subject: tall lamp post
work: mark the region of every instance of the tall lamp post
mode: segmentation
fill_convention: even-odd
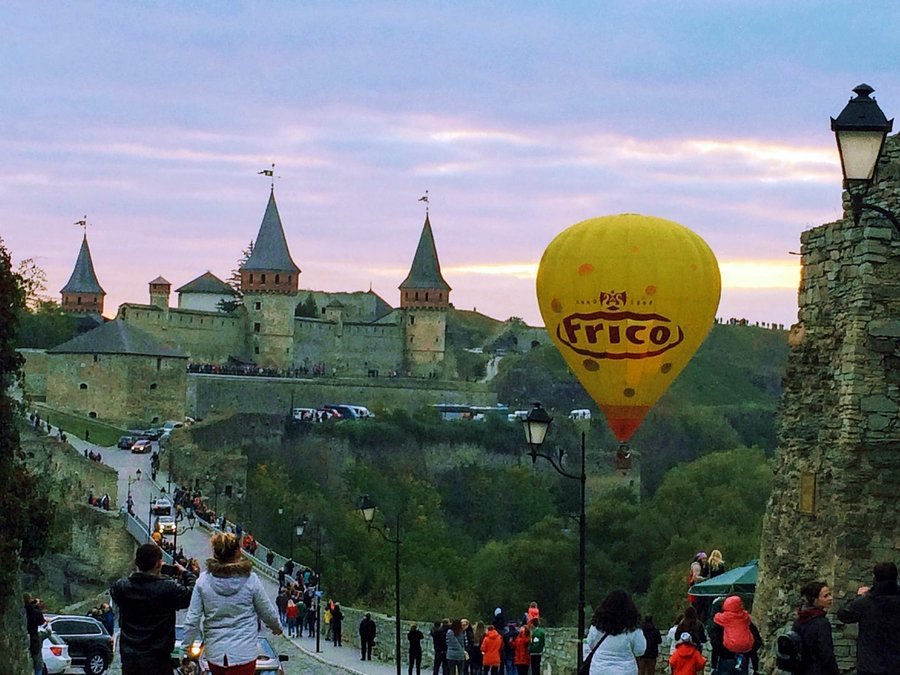
[[[315,552],[315,564],[316,587],[315,600],[316,622],[316,653],[320,653],[320,637],[321,615],[320,608],[322,591],[321,584],[321,547],[322,543],[321,534],[321,529],[317,522],[316,527]],[[295,532],[298,539],[302,539],[309,522],[308,517],[304,515],[299,518],[295,527]]]
[[[368,495],[363,495],[358,502],[358,509],[363,517],[368,531],[377,531],[385,541],[394,544],[395,548],[395,643],[396,669],[397,675],[401,675],[401,634],[400,601],[400,514],[398,509],[396,516],[395,535],[393,539],[387,534],[386,530],[374,525],[374,518],[377,505]]]
[[[586,558],[585,537],[586,473],[585,452],[585,431],[581,432],[581,453],[580,474],[568,473],[562,466],[564,451],[559,448],[555,457],[539,452],[553,418],[547,412],[540,403],[536,403],[523,422],[527,442],[530,448],[530,455],[534,465],[538,457],[547,460],[557,473],[567,478],[580,482],[579,541],[579,576],[578,599],[578,638],[576,662],[579,671],[583,661],[582,645],[585,635],[585,562]]]
[[[205,478],[208,483],[212,483],[213,488],[214,492],[214,506],[213,510],[215,513],[217,518],[219,517],[218,508],[218,495],[220,491],[220,488],[217,476],[207,472]],[[223,530],[224,528],[224,520],[223,522]]]
[[[882,153],[886,137],[892,130],[893,119],[888,120],[874,99],[869,96],[875,91],[868,84],[860,84],[853,90],[857,96],[851,99],[836,119],[831,117],[831,128],[836,137],[844,178],[844,186],[850,196],[854,223],[858,225],[863,209],[877,212],[890,220],[899,235],[900,223],[896,215],[887,209],[864,202],[865,195],[874,180],[876,167]]]
[[[174,552],[177,551],[177,539],[180,534],[184,534],[188,531],[194,529],[196,518],[192,510],[190,510],[186,518],[188,525],[185,527],[179,530],[178,523],[185,517],[180,512],[176,517],[176,526],[173,538],[173,559],[174,557]]]

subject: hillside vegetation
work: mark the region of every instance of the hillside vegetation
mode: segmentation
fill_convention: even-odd
[[[373,421],[291,426],[282,448],[249,449],[252,514],[245,510],[244,523],[261,539],[287,551],[290,529],[274,515],[278,509],[307,514],[326,531],[325,577],[329,591],[346,604],[389,611],[393,601],[393,548],[376,535],[367,533],[355,506],[361,494],[370,494],[380,505],[379,523],[394,533],[399,514],[404,616],[421,620],[464,615],[485,620],[498,605],[514,616],[534,599],[551,625],[575,625],[577,600],[577,527],[571,516],[578,511],[576,484],[540,461],[531,465],[520,424],[503,420],[444,422],[428,407],[418,410],[381,411]],[[695,551],[721,548],[731,566],[758,556],[761,522],[771,483],[770,455],[775,446],[775,413],[786,352],[784,333],[750,327],[716,326],[699,354],[634,437],[635,469],[623,478],[611,462],[618,445],[596,414],[586,429],[589,482],[587,517],[587,582],[589,610],[610,589],[623,586],[638,594],[642,608],[668,620],[684,600],[686,568]],[[582,431],[563,414],[573,407],[593,407],[552,347],[536,347],[519,354],[507,352],[495,384],[502,399],[515,407],[539,398],[557,411],[549,442],[568,451],[566,461],[571,462]],[[484,335],[491,341],[499,334],[493,325]],[[642,491],[628,488],[640,476]]]

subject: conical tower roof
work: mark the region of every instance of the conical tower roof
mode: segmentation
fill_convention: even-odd
[[[61,289],[61,293],[78,293],[105,294],[97,279],[94,269],[91,255],[85,233],[73,272],[66,285]]]
[[[251,255],[241,268],[243,270],[279,271],[299,273],[300,269],[293,261],[290,254],[274,195],[272,189],[267,206]]]
[[[451,288],[442,276],[434,239],[428,214],[425,221],[411,268],[407,278],[400,284],[399,289],[441,289],[449,292]]]

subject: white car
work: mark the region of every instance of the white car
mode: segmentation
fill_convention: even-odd
[[[72,665],[72,659],[69,653],[69,647],[61,637],[52,632],[43,640],[42,647],[42,655],[45,667],[45,672],[49,675],[65,673]]]
[[[156,530],[163,534],[173,534],[176,532],[177,524],[173,516],[162,515],[157,517],[156,524]]]

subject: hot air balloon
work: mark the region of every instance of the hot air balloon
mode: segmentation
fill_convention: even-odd
[[[619,442],[626,444],[654,404],[685,367],[710,330],[718,306],[721,284],[717,262],[709,246],[696,233],[672,221],[631,213],[590,219],[573,225],[556,236],[544,253],[537,274],[537,300],[549,335],[571,369],[601,409]]]

